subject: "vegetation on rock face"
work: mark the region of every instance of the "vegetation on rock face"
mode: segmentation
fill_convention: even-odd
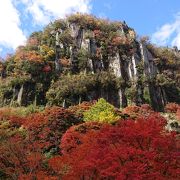
[[[172,49],[159,47],[153,46],[150,44],[147,45],[147,46],[150,52],[153,54],[154,58],[154,62],[157,67],[159,72],[156,79],[156,83],[163,87],[164,91],[166,95],[166,101],[180,103],[180,85],[179,87],[180,78],[179,73],[180,75],[180,59],[179,61],[180,55],[177,49]],[[176,96],[176,101],[175,99]]]
[[[66,18],[57,20],[45,27],[43,31],[35,32],[30,35],[25,46],[18,47],[15,53],[7,58],[5,62],[0,63],[1,84],[0,87],[0,105],[19,106],[27,106],[31,104],[43,105],[59,105],[68,106],[77,104],[83,101],[97,100],[99,98],[103,98],[117,107],[122,107],[126,106],[128,102],[132,104],[140,105],[147,102],[152,104],[155,110],[163,110],[163,107],[156,107],[157,102],[163,106],[168,102],[180,102],[179,96],[180,92],[179,81],[179,61],[180,57],[179,53],[167,48],[159,48],[152,45],[145,39],[140,42],[136,39],[136,33],[132,28],[128,27],[126,23],[116,22],[100,19],[90,15],[77,13]],[[153,59],[146,61],[141,49],[141,42],[145,45],[147,53],[151,54]],[[153,90],[159,88],[158,93]]]
[[[112,88],[116,90],[117,90],[117,83],[118,79],[112,74],[108,72],[99,72],[101,73],[91,74],[86,74],[82,73],[77,75],[67,75],[61,76],[61,78],[57,81],[55,83],[54,81],[46,94],[47,99],[50,105],[62,105],[64,101],[65,102],[67,106],[76,104],[86,100],[92,100],[95,98],[92,92],[96,93],[97,99],[98,97],[98,92],[100,89],[106,91],[110,90]]]

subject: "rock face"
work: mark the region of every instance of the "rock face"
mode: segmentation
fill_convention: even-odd
[[[91,56],[88,60],[88,65],[92,73],[99,71],[106,69],[112,70],[116,77],[123,79],[127,84],[127,81],[132,81],[133,85],[136,90],[136,97],[135,102],[138,106],[144,103],[143,94],[144,96],[144,90],[142,82],[138,81],[140,75],[144,75],[148,78],[152,78],[156,77],[158,70],[154,63],[154,59],[151,53],[147,49],[145,44],[136,41],[138,47],[136,51],[129,57],[121,55],[118,49],[114,56],[108,56],[109,61],[108,65],[103,62],[102,56],[97,58],[93,58],[97,52],[97,46],[95,38],[91,36],[91,39],[85,39],[87,31],[73,24],[71,30],[77,44],[75,48],[72,48],[71,58],[72,60],[72,64],[77,61],[74,55],[79,49],[83,48],[88,51]],[[152,104],[155,110],[160,111],[164,111],[165,99],[164,101],[161,87],[157,86],[153,83],[149,82],[148,84],[149,92]],[[119,97],[114,104],[118,105],[120,107],[126,107],[127,105],[126,90],[126,86],[121,86],[118,91],[118,95]],[[138,72],[138,66],[143,63],[143,72]],[[125,30],[122,28],[118,30],[122,33],[128,28],[127,25]],[[130,35],[134,37],[135,32],[131,30]],[[104,97],[107,96],[105,92]]]
[[[23,86],[24,85],[22,85],[19,91],[17,99],[17,102],[20,106],[22,102],[23,88],[24,90]]]
[[[155,64],[154,63],[154,59],[152,55],[148,50],[144,44],[142,43],[140,43],[140,46],[142,59],[144,63],[144,72],[146,76],[147,77],[151,79],[156,77],[157,75],[158,70]],[[151,101],[153,107],[158,111],[164,111],[165,102],[163,98],[163,93],[162,95],[161,87],[160,87],[153,82],[149,82],[148,85]]]
[[[116,56],[112,57],[110,60],[110,65],[109,65],[116,77],[121,77],[122,76],[121,72],[120,59],[119,53],[117,53]]]
[[[148,94],[150,102],[154,109],[158,111],[164,111],[164,107],[168,100],[168,96],[165,90],[156,80],[159,73],[158,65],[154,63],[156,58],[152,52],[148,49],[147,44],[136,39],[136,34],[134,30],[129,27],[124,23],[107,22],[90,16],[81,15],[77,14],[64,21],[65,26],[61,23],[53,29],[55,43],[53,47],[55,50],[55,59],[50,59],[51,62],[54,61],[56,72],[65,74],[65,69],[63,66],[62,59],[68,59],[70,66],[68,73],[76,74],[83,73],[97,74],[106,71],[115,75],[117,83],[116,88],[111,87],[92,90],[83,98],[86,100],[93,100],[102,97],[118,107],[126,107],[129,103],[139,105],[147,102],[147,94]],[[13,99],[16,99],[18,104],[21,105],[24,100],[23,99],[28,91],[27,85],[22,85],[13,92]],[[179,55],[178,50],[176,50],[174,54]],[[32,92],[33,95],[32,100],[35,96],[36,92]],[[65,96],[62,103],[67,101]],[[80,95],[78,96],[77,101],[78,103]]]
[[[125,81],[125,85],[129,81],[133,82],[133,85],[136,90],[136,98],[135,102],[138,106],[144,103],[143,94],[144,96],[144,90],[142,82],[137,81],[142,74],[149,78],[156,77],[158,70],[154,63],[154,59],[151,53],[147,49],[145,44],[136,41],[138,48],[130,57],[124,56],[117,50],[114,56],[105,57],[109,59],[109,63],[108,65],[103,62],[102,56],[93,58],[97,52],[97,43],[94,37],[92,37],[89,39],[85,39],[87,31],[79,27],[74,24],[71,25],[72,35],[74,39],[75,37],[76,47],[72,48],[71,56],[72,64],[74,64],[78,61],[75,56],[76,52],[82,48],[86,50],[90,54],[90,58],[88,58],[88,65],[92,73],[106,69],[112,70],[117,78],[121,78]],[[149,91],[152,104],[155,110],[162,111],[164,110],[165,100],[164,101],[161,88],[158,86],[156,86],[153,82],[148,84]],[[120,107],[125,107],[129,104],[127,103],[126,90],[126,86],[121,86],[118,91],[118,95],[119,97],[114,104],[118,105]],[[143,72],[139,72],[137,68],[141,64],[143,64],[144,68]],[[125,31],[129,28],[126,26],[126,30],[122,28],[118,30],[125,35]],[[134,37],[135,31],[131,30],[129,35]],[[106,99],[106,92],[104,95]]]

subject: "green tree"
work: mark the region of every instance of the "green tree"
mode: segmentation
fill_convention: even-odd
[[[97,103],[90,108],[90,110],[86,111],[84,114],[84,121],[96,121],[104,123],[113,123],[117,121],[120,117],[118,115],[115,111],[115,108],[104,99],[102,98],[100,98]]]

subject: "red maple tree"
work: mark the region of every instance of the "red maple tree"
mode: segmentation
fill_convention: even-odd
[[[50,166],[52,167],[59,177],[63,177],[63,179],[106,179],[110,180],[117,179],[156,179],[179,179],[180,175],[179,166],[179,155],[178,146],[179,141],[174,133],[169,133],[164,131],[165,120],[162,118],[157,119],[155,115],[145,119],[140,118],[135,121],[132,120],[122,121],[116,126],[108,125],[104,126],[100,131],[91,131],[88,133],[84,134],[83,143],[81,143],[75,148],[62,156],[56,156],[49,161]]]

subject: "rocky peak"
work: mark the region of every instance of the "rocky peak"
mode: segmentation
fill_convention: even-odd
[[[178,71],[179,63],[179,53],[177,48],[169,50],[162,48],[155,47],[148,42],[141,41],[136,38],[136,32],[124,22],[112,22],[107,20],[99,19],[90,15],[77,13],[64,20],[58,20],[46,27],[42,33],[36,33],[33,38],[34,45],[30,40],[27,46],[16,52],[14,58],[19,61],[14,63],[16,68],[12,71],[17,71],[17,66],[20,70],[25,67],[25,63],[30,63],[29,67],[31,70],[26,73],[32,75],[29,81],[33,81],[35,94],[31,93],[31,99],[35,99],[38,83],[43,84],[42,80],[37,73],[32,74],[32,66],[31,62],[35,62],[38,64],[36,60],[38,58],[45,71],[50,72],[56,71],[56,76],[51,76],[48,81],[49,86],[46,91],[40,90],[46,100],[59,97],[56,101],[58,105],[69,100],[70,104],[79,102],[79,98],[82,100],[92,100],[102,97],[119,107],[124,107],[131,103],[139,105],[145,103],[151,103],[154,109],[159,111],[163,111],[164,106],[168,101],[172,101],[174,95],[170,94],[169,86],[168,82],[170,82],[168,78],[174,78],[173,85],[174,91],[178,92],[176,85],[178,81],[177,77],[173,72]],[[68,91],[60,93],[58,88],[51,84],[51,80],[56,81],[62,84],[62,77],[68,74],[72,74],[79,78],[78,73],[82,79],[82,72],[84,77],[91,74],[94,79],[82,87],[82,89],[74,90],[75,92]],[[28,89],[23,81],[20,85],[11,86],[19,91],[18,95],[13,95],[13,89],[10,96],[14,97],[13,102],[16,98],[20,104],[23,94],[33,90]],[[26,52],[25,56],[18,55]],[[168,70],[167,77],[163,76]],[[52,86],[55,93],[48,93],[52,91]],[[28,56],[29,53],[33,54],[33,57]],[[51,62],[55,62],[53,66]],[[36,49],[36,46],[41,47]],[[5,95],[2,97],[6,99]],[[33,61],[28,60],[33,59]]]

